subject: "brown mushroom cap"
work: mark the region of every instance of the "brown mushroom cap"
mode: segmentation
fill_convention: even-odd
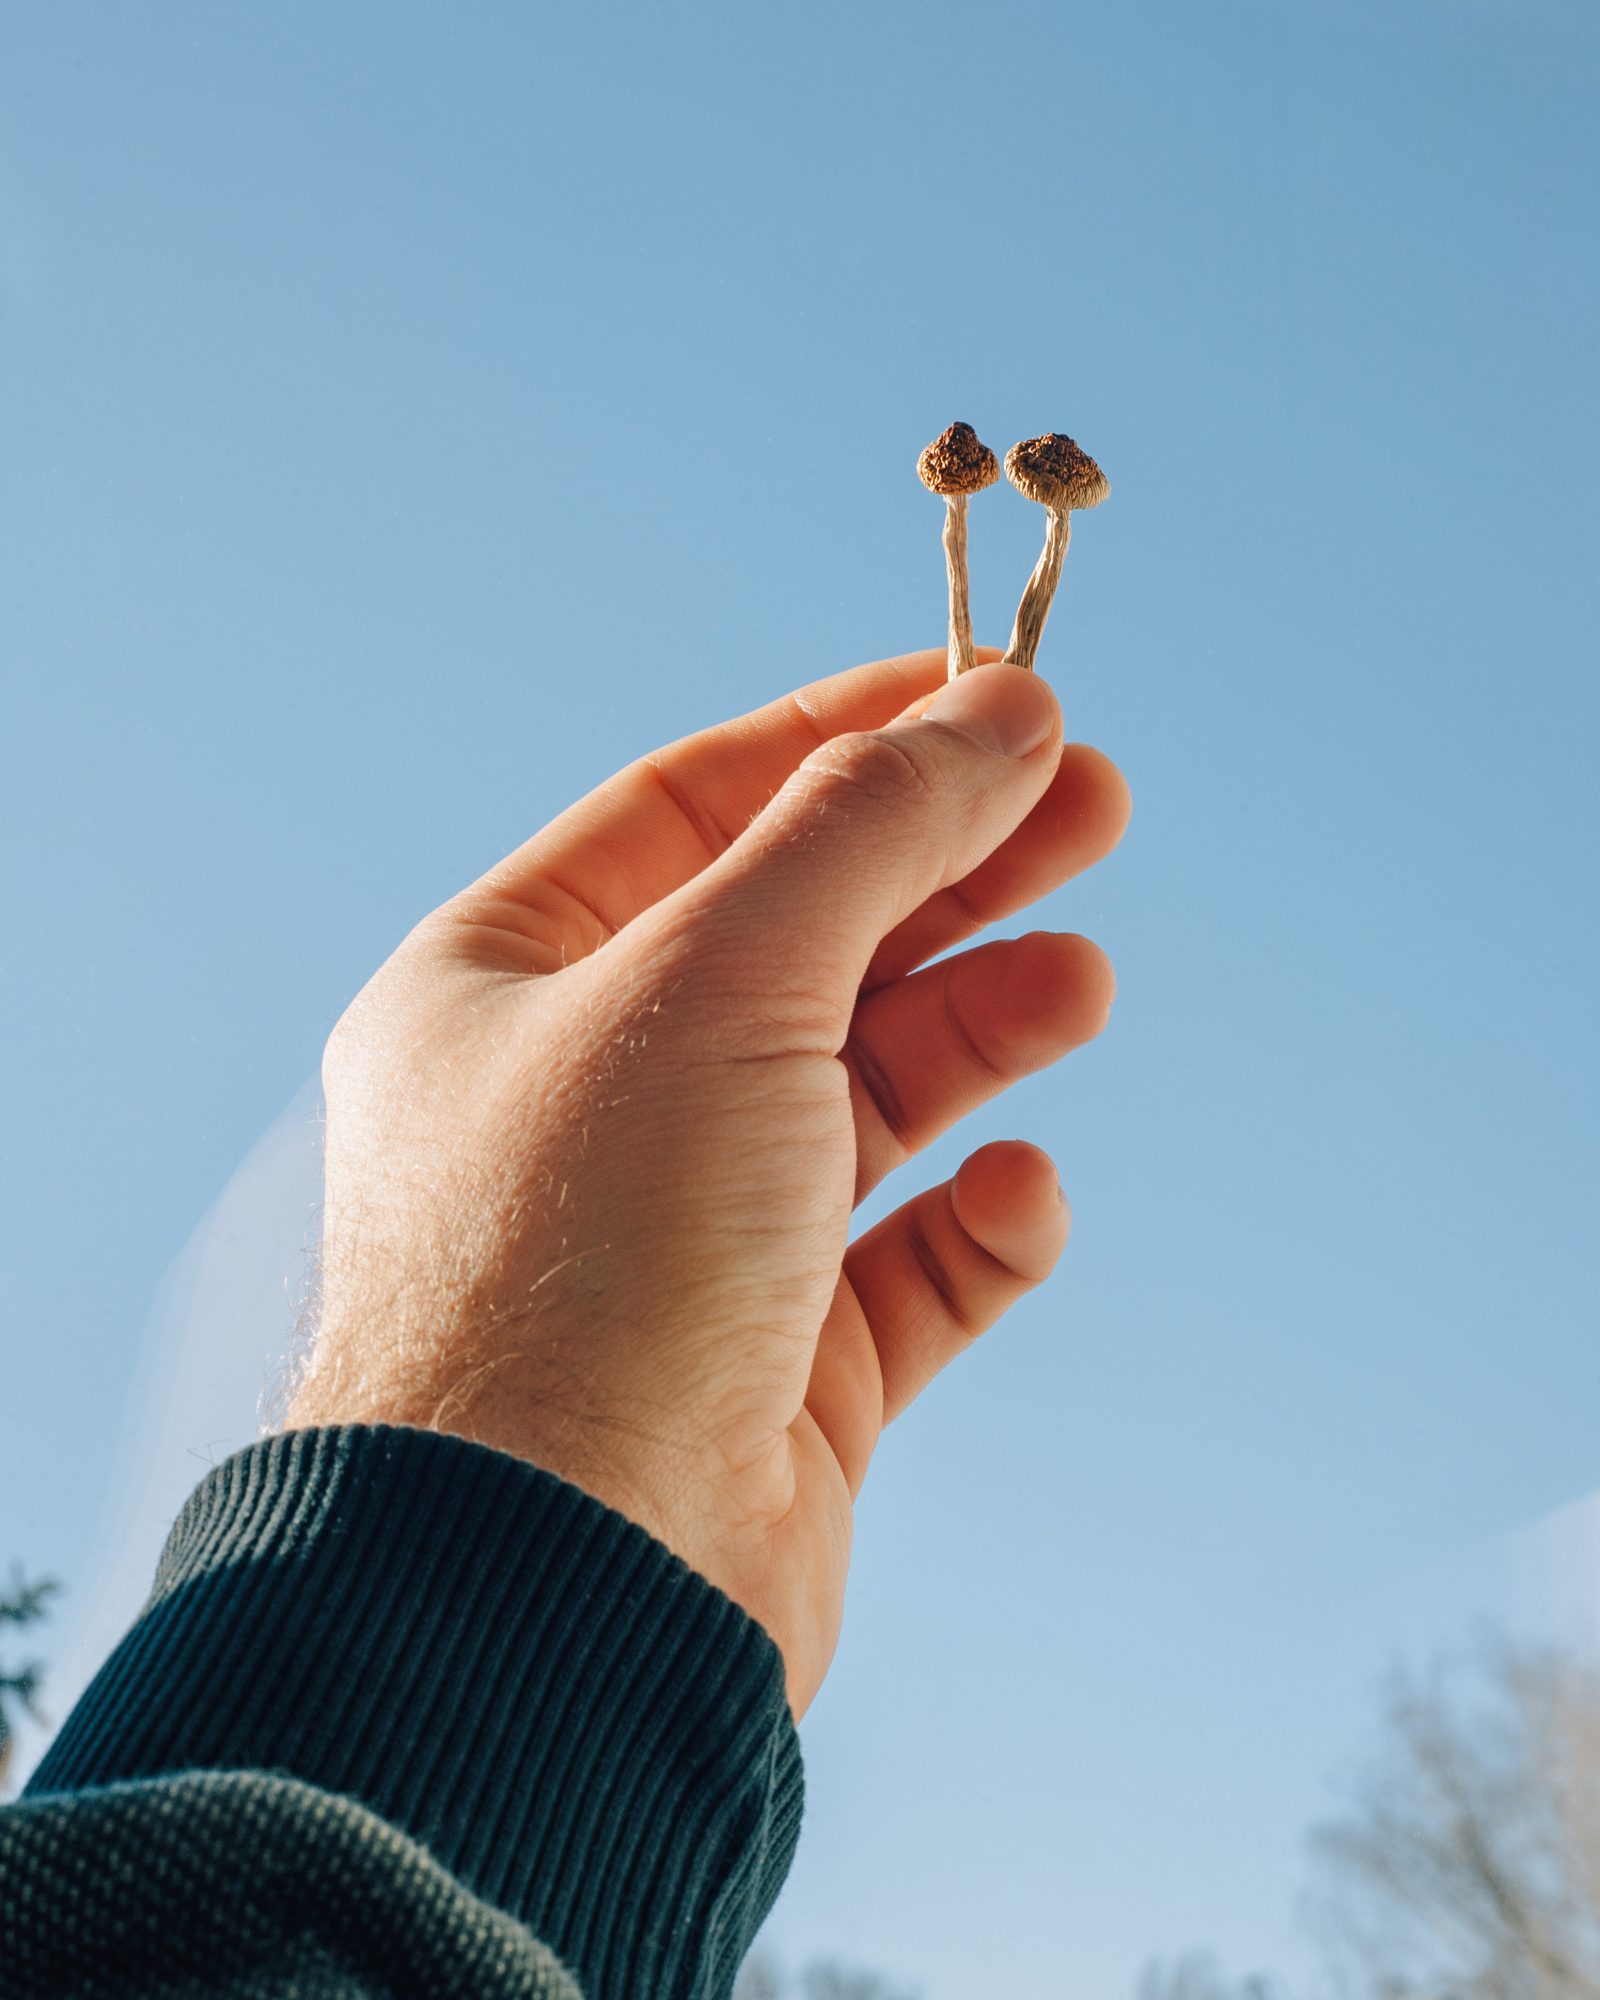
[[[1092,508],[1109,496],[1110,485],[1096,462],[1067,435],[1051,433],[1015,444],[1005,458],[1005,471],[1012,484],[1029,499],[1057,511]]]
[[[949,427],[919,455],[917,467],[919,477],[933,492],[949,497],[972,494],[994,483],[999,477],[999,465],[994,453],[981,443],[971,425],[957,421]]]

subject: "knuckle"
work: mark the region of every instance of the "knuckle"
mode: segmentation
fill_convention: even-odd
[[[974,1339],[983,1327],[970,1310],[965,1289],[937,1247],[922,1217],[913,1215],[908,1234],[908,1247],[930,1294],[947,1325],[965,1339]]]
[[[890,1070],[865,1038],[853,1031],[847,1037],[840,1055],[849,1070],[853,1072],[861,1090],[902,1159],[907,1158],[916,1150],[912,1124]]]
[[[860,797],[876,803],[897,803],[927,795],[933,790],[933,776],[925,751],[912,747],[903,733],[859,732],[836,737],[806,759],[805,766],[812,788]]]
[[[946,982],[943,995],[944,1015],[955,1046],[965,1057],[973,1072],[992,1086],[1005,1087],[1015,1080],[1014,1066],[994,1051],[986,1038],[980,1039],[958,999],[952,982]]]

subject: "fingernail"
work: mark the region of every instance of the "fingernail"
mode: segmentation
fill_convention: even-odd
[[[986,747],[1014,758],[1025,757],[1047,740],[1054,726],[1056,708],[1049,688],[1032,673],[1014,668],[979,667],[961,675],[939,691],[924,713],[925,717],[958,728]]]

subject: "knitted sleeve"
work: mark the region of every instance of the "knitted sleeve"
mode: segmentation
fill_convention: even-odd
[[[317,1996],[537,1996],[543,2000],[724,2000],[794,1857],[804,1796],[799,1747],[776,1646],[756,1621],[634,1523],[552,1474],[484,1446],[401,1426],[338,1426],[268,1438],[226,1459],[201,1482],[175,1523],[144,1610],[64,1724],[20,1801],[0,1812],[0,1996]]]

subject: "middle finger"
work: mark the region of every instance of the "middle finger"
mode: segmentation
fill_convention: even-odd
[[[991,923],[1022,909],[1104,858],[1120,842],[1131,812],[1131,796],[1120,771],[1108,758],[1088,745],[1068,743],[1048,791],[1014,832],[963,880],[934,894],[886,935],[873,957],[862,987],[869,992],[895,979]]]
[[[977,947],[862,995],[841,1055],[848,1069],[857,1143],[856,1203],[885,1176],[980,1103],[1097,1035],[1107,1022],[1115,990],[1115,977],[1106,955],[1085,937],[1042,931]]]

